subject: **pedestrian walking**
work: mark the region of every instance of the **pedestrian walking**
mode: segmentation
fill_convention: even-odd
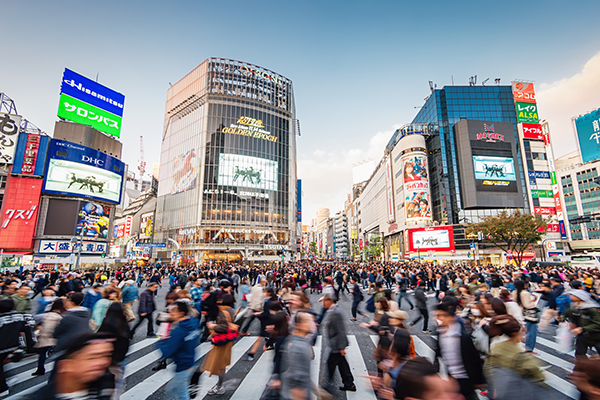
[[[171,323],[176,327],[171,329],[168,336],[158,341],[158,348],[161,350],[163,359],[172,358],[176,366],[175,374],[168,386],[168,392],[173,394],[173,398],[181,400],[186,400],[190,399],[189,384],[191,375],[194,371],[195,355],[195,349],[199,340],[199,326],[198,319],[188,315],[190,310],[187,302],[181,301],[176,301],[169,311]]]
[[[58,340],[53,336],[54,332],[62,320],[62,314],[66,311],[62,299],[57,299],[52,303],[50,311],[43,314],[40,330],[37,336],[37,341],[34,346],[38,354],[37,370],[32,373],[32,376],[40,376],[45,374],[45,363],[48,352],[56,346]]]
[[[327,359],[328,374],[330,380],[332,380],[335,372],[336,366],[339,371],[342,378],[343,385],[339,389],[342,391],[356,391],[356,387],[354,383],[354,379],[348,363],[346,359],[346,348],[349,344],[343,315],[337,304],[337,297],[333,294],[326,294],[323,300],[323,307],[327,310],[326,315],[326,325],[325,334],[330,348],[330,352]]]
[[[66,311],[62,315],[63,317],[58,326],[55,330],[53,335],[57,342],[55,348],[55,352],[59,352],[67,348],[72,340],[76,337],[82,334],[91,332],[90,323],[91,314],[89,310],[82,306],[85,294],[79,292],[73,292],[68,294],[64,304]]]
[[[154,328],[153,313],[156,309],[156,306],[154,300],[155,295],[154,295],[158,288],[158,284],[155,282],[151,282],[146,290],[141,293],[140,298],[140,302],[138,310],[138,314],[140,319],[131,331],[130,336],[133,337],[138,327],[145,321],[147,321],[147,337],[155,337]]]
[[[123,306],[123,311],[128,323],[136,319],[132,311],[132,307],[135,301],[139,299],[139,294],[138,289],[135,285],[135,280],[130,279],[125,281],[125,285],[122,290],[121,294]]]
[[[419,312],[419,316],[415,319],[409,323],[409,327],[413,326],[423,318],[423,326],[422,333],[432,333],[428,328],[429,318],[429,314],[427,306],[427,296],[425,290],[426,285],[425,281],[421,280],[415,292],[416,305]]]

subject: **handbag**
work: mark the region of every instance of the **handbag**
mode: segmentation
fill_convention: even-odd
[[[239,336],[239,327],[231,322],[231,318],[228,312],[223,309],[222,308],[222,312],[227,320],[228,324],[227,332],[219,334],[213,334],[211,338],[211,343],[215,346],[221,346],[237,340]]]
[[[524,320],[528,322],[535,323],[539,323],[540,319],[540,315],[539,310],[536,306],[536,308],[526,309],[524,307],[523,312]]]
[[[490,345],[490,340],[489,335],[485,332],[481,326],[478,326],[471,335],[475,346],[478,351],[482,354],[486,355],[489,353]]]

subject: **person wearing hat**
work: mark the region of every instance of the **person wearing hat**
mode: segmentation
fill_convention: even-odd
[[[490,334],[505,335],[510,339],[503,341],[493,343],[487,360],[485,364],[485,373],[491,386],[489,393],[505,392],[503,398],[519,398],[523,395],[518,392],[521,388],[507,388],[504,382],[496,381],[495,368],[509,369],[528,379],[532,382],[540,384],[545,380],[545,376],[539,366],[537,358],[533,354],[523,351],[520,343],[524,341],[524,333],[521,324],[511,315],[506,314],[494,317],[490,322],[489,327]],[[537,390],[543,390],[545,386],[540,385]]]
[[[566,292],[570,297],[573,303],[569,310],[566,313],[566,318],[570,323],[571,331],[576,337],[576,356],[585,356],[589,347],[595,347],[598,352],[600,352],[600,314],[598,311],[599,304],[593,300],[591,296],[587,291],[580,289],[572,289]]]
[[[139,297],[138,289],[135,285],[135,280],[130,279],[125,282],[125,286],[123,287],[121,295],[122,295],[123,311],[124,314],[127,319],[127,322],[130,322],[136,319],[132,311],[132,307],[134,303]]]
[[[482,387],[485,383],[485,379],[483,374],[482,361],[470,335],[461,321],[456,315],[456,307],[458,304],[458,299],[451,297],[445,297],[443,301],[436,306],[437,311],[438,335],[436,350],[436,358],[441,357],[446,363],[449,375],[458,381],[460,388],[460,393],[464,396],[466,400],[477,400],[478,397],[474,389]]]

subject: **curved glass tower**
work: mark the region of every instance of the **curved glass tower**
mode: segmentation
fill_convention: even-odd
[[[292,82],[279,74],[258,66],[234,60],[215,58],[209,58],[168,89],[161,151],[160,174],[156,215],[156,240],[165,242],[170,238],[178,243],[185,259],[194,259],[198,262],[238,261],[245,257],[261,257],[279,255],[284,251],[295,249],[296,237],[296,121]]]

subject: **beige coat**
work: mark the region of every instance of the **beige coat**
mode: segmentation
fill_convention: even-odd
[[[41,324],[41,329],[40,333],[37,338],[37,342],[34,346],[35,348],[52,347],[56,345],[57,341],[53,336],[55,330],[61,321],[62,317],[59,313],[55,312],[49,312],[44,314],[44,317]]]
[[[258,312],[262,312],[263,310],[264,301],[263,286],[257,283],[251,290],[250,297],[249,307],[253,310]]]

